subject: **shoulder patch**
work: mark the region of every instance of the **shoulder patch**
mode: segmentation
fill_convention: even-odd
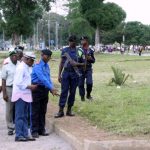
[[[9,64],[9,60],[7,59],[6,58],[3,62],[3,65]]]

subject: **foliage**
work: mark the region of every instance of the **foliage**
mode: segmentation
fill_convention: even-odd
[[[123,72],[121,69],[117,68],[116,68],[112,66],[111,68],[114,74],[114,76],[109,83],[110,86],[112,83],[115,83],[115,85],[119,85],[120,86],[124,85],[124,84],[130,76],[129,74],[127,75],[124,73]]]
[[[51,0],[1,0],[0,3],[0,9],[1,9],[3,13],[2,13],[5,20],[5,30],[7,30],[8,37],[13,35],[13,37],[14,39],[21,35],[29,36],[30,35],[33,33],[33,26],[37,19],[42,17],[42,15],[43,11],[47,11],[50,10],[50,6],[49,4]]]
[[[85,0],[81,0],[80,3],[81,3],[81,7],[80,8],[81,12],[84,16],[95,29],[98,26],[100,29],[105,31],[110,30],[114,28],[124,20],[126,16],[126,14],[123,9],[116,4],[114,3],[103,3],[103,0],[88,0],[90,1]]]

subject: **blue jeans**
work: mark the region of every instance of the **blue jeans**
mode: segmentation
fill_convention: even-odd
[[[24,101],[20,98],[21,99],[18,99],[15,103],[15,124],[16,134],[16,138],[18,138],[22,137],[27,138],[28,136],[28,109],[29,103],[28,103]]]

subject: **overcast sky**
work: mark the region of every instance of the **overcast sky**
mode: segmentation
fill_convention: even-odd
[[[150,24],[150,14],[149,16],[150,12],[149,13],[150,9],[150,0],[104,0],[107,2],[113,2],[117,4],[122,7],[125,11],[127,15],[126,21],[139,21],[145,24]],[[57,11],[58,13],[63,15],[66,14],[66,10],[64,10],[64,8],[62,6],[63,3],[67,1],[65,0],[57,0]],[[52,11],[56,11],[56,7],[53,7]]]

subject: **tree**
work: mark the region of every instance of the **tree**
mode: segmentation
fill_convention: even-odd
[[[130,45],[141,45],[145,46],[150,44],[150,26],[144,25],[140,22],[135,21],[133,22],[128,22],[125,27],[125,35],[126,39],[125,44]]]
[[[89,23],[86,18],[84,18],[80,11],[80,5],[79,0],[70,0],[69,3],[69,5],[67,5],[69,8],[69,15],[68,13],[67,19],[69,23],[69,33],[73,34],[78,35],[78,37],[84,36],[85,35],[89,37],[91,39],[92,39],[94,31],[94,29]]]
[[[124,20],[126,16],[126,14],[123,9],[116,4],[114,3],[103,3],[103,0],[80,0],[80,10],[83,15],[88,21],[91,25],[93,27],[96,29],[95,36],[95,44],[97,48],[97,50],[99,50],[100,36],[100,31],[106,31],[110,30],[114,28]]]
[[[49,11],[50,9],[50,4],[49,4],[51,0],[1,0],[0,3],[0,9],[1,9],[3,13],[2,13],[5,20],[5,30],[7,30],[7,34],[12,37],[12,40],[13,44],[19,44],[19,39],[21,35],[23,35],[27,36],[32,35],[34,23],[38,20],[38,18],[42,17],[43,10],[44,11]]]

